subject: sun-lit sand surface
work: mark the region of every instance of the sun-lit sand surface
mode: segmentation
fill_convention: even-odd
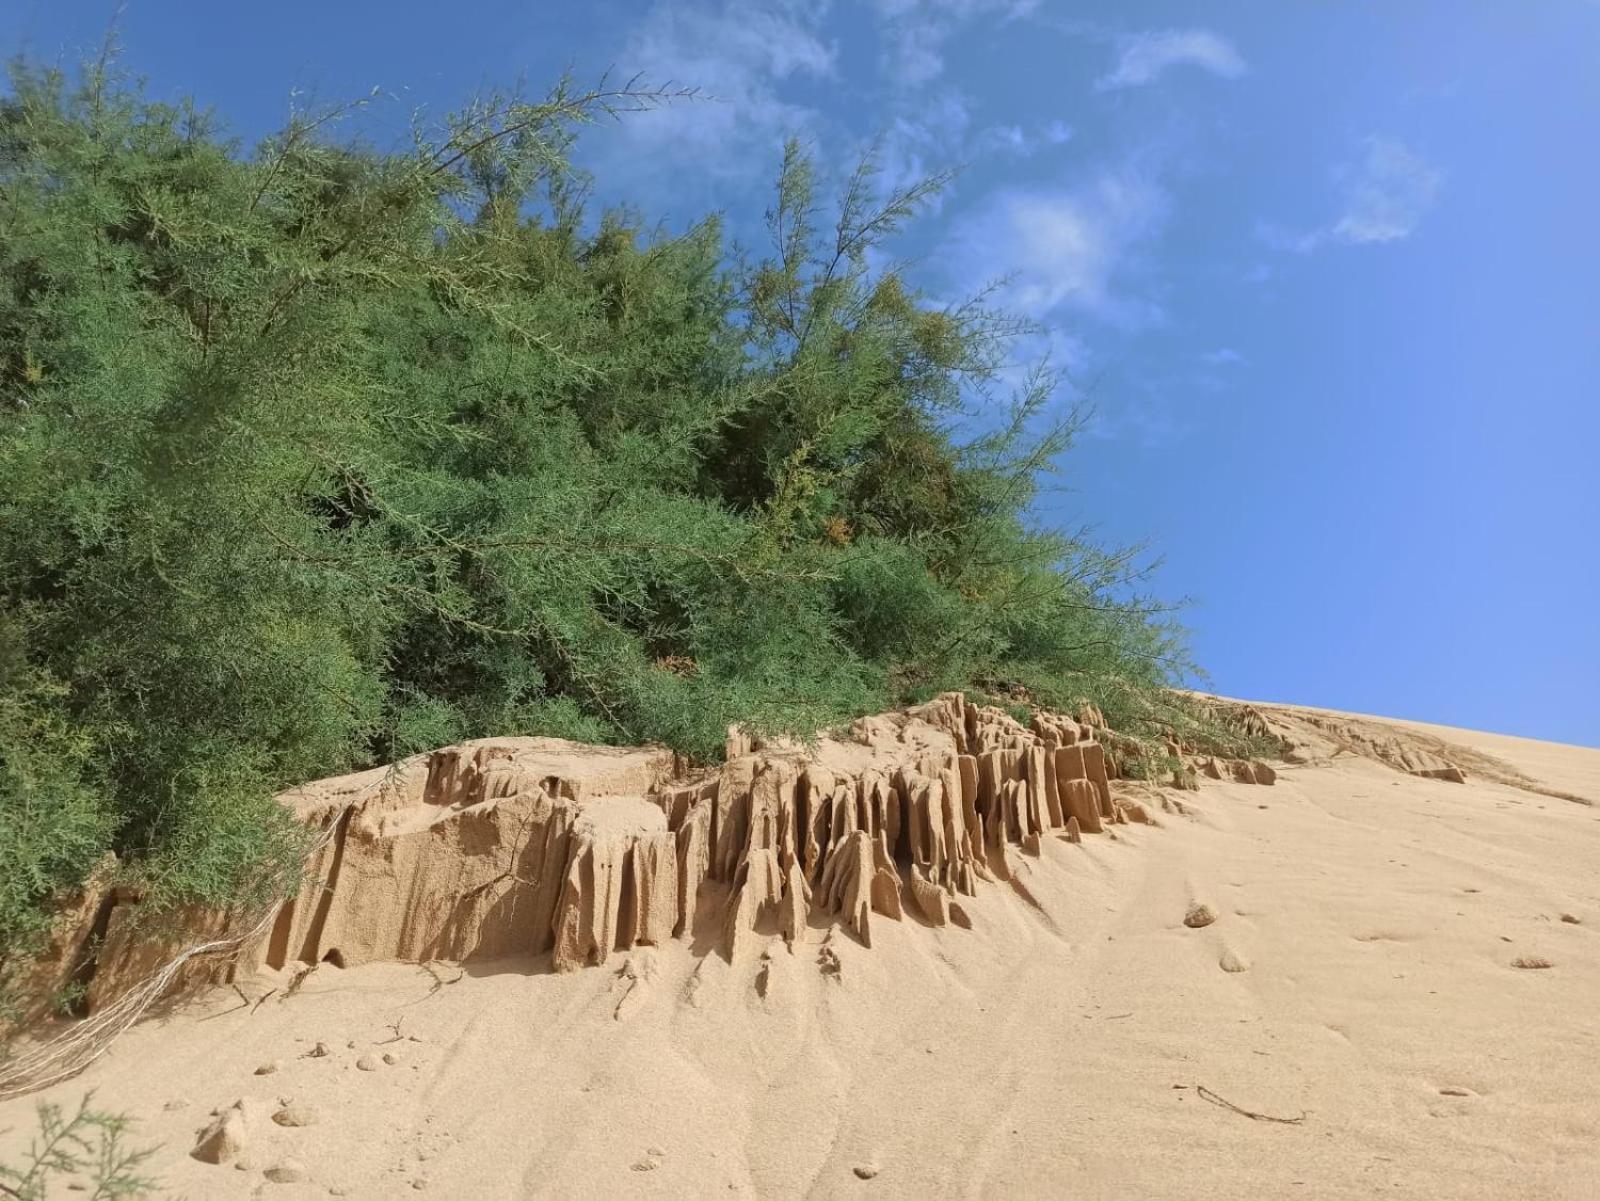
[[[778,939],[745,945],[734,963],[675,942],[618,956],[603,967],[557,976],[537,959],[474,964],[323,966],[294,994],[250,1004],[229,987],[142,1023],[81,1077],[42,1096],[71,1106],[92,1088],[98,1104],[137,1118],[137,1140],[162,1144],[150,1166],[167,1194],[195,1198],[813,1196],[1594,1198],[1600,1180],[1600,751],[1310,710],[1264,707],[1303,743],[1272,788],[1206,781],[1199,792],[1170,792],[1158,826],[1118,825],[1115,838],[1047,839],[1039,858],[1019,857],[1021,889],[993,886],[964,901],[974,929],[932,928],[912,919],[874,924],[872,949],[819,925],[790,950]],[[211,1112],[244,1101],[250,1132],[244,1169],[200,1163],[188,1155]],[[1466,784],[1405,775],[1364,752],[1365,738],[1419,739],[1467,771]],[[33,1128],[33,1099],[0,1105],[0,1159],[13,1160]],[[309,1112],[310,1124],[285,1128],[270,1116],[287,1101]],[[304,1181],[273,1184],[264,1171],[295,1161]],[[1201,929],[1184,925],[1189,908],[1204,903],[1217,915]],[[243,985],[252,1002],[281,981]]]

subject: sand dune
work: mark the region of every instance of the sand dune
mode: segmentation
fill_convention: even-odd
[[[1050,836],[1037,857],[1013,856],[1014,880],[961,898],[972,928],[875,921],[871,947],[819,921],[795,939],[741,938],[732,961],[682,940],[615,954],[601,967],[555,975],[547,955],[473,963],[322,965],[291,995],[273,973],[216,990],[138,1025],[84,1076],[41,1095],[71,1105],[91,1087],[99,1104],[133,1115],[167,1193],[195,1198],[735,1196],[1410,1197],[1593,1197],[1600,1174],[1600,806],[1600,751],[1312,710],[1264,707],[1299,746],[1271,788],[1206,780],[1198,792],[1141,793],[1159,825],[1126,824],[1077,844]],[[206,1164],[190,1156],[200,1131],[237,1102],[246,1144],[239,1164]],[[11,1161],[33,1125],[31,1099],[0,1105],[0,1158]],[[1460,766],[1466,783],[1408,774],[1406,763]],[[1184,923],[1197,905],[1212,911],[1210,924]]]

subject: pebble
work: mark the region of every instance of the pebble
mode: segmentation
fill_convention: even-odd
[[[379,1067],[379,1061],[374,1057],[370,1055],[364,1055],[357,1061],[356,1066],[359,1070],[368,1072],[377,1071]]]
[[[278,1070],[279,1064],[275,1061],[270,1061],[260,1064],[254,1071],[254,1075],[261,1076],[271,1075]]]
[[[236,1105],[225,1112],[200,1133],[195,1146],[190,1153],[192,1157],[204,1163],[217,1164],[233,1161],[243,1156],[246,1150],[246,1133],[245,1120],[242,1108]]]
[[[875,1177],[879,1173],[880,1169],[874,1164],[863,1164],[856,1166],[853,1170],[855,1175],[862,1180],[869,1180]]]

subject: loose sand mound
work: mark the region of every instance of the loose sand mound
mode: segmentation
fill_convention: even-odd
[[[303,894],[257,950],[262,968],[140,1024],[84,1076],[40,1095],[72,1105],[87,1088],[163,1147],[151,1167],[175,1196],[705,1196],[1589,1197],[1599,1172],[1600,814],[1600,752],[1297,709],[1262,708],[1262,717],[1296,743],[1271,789],[1239,782],[1257,769],[1198,763],[1198,791],[1109,781],[1076,818],[1060,776],[1045,784],[1045,730],[970,722],[928,711],[815,752],[757,749],[709,781],[673,781],[671,762],[624,751],[584,788],[528,759],[567,753],[551,744],[430,764],[421,781],[351,811],[335,884]],[[29,1100],[0,1104],[0,1161],[14,1161],[34,1124]],[[303,814],[335,814],[381,776],[307,790]],[[1104,740],[1089,724],[1055,732],[1052,751]],[[517,786],[494,784],[495,762],[522,757]],[[527,837],[540,815],[567,843]],[[880,853],[917,869],[881,879]],[[691,887],[683,868],[704,862],[708,887]],[[909,799],[890,834],[888,794]],[[1084,829],[1114,813],[1154,819]],[[869,778],[893,783],[872,807]],[[454,878],[416,865],[465,864]],[[560,860],[559,891],[541,865]]]

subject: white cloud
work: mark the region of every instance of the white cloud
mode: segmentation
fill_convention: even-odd
[[[1382,244],[1400,241],[1412,235],[1435,204],[1444,181],[1444,174],[1396,139],[1375,136],[1367,139],[1361,161],[1335,171],[1342,197],[1341,214],[1330,223],[1306,233],[1290,233],[1266,224],[1259,230],[1265,242],[1306,254],[1330,242],[1352,245]]]
[[[1097,81],[1096,88],[1101,91],[1146,85],[1154,82],[1169,68],[1182,65],[1193,65],[1225,78],[1236,78],[1245,72],[1246,64],[1231,42],[1220,35],[1205,29],[1148,31],[1124,42],[1118,62],[1112,71]]]
[[[901,189],[936,171],[948,168],[962,159],[968,142],[972,117],[964,94],[949,90],[939,90],[925,98],[917,107],[916,116],[897,116],[885,131],[882,149],[883,173],[879,182],[885,191]]]
[[[1168,195],[1151,174],[1133,166],[1105,169],[1084,183],[1056,188],[1000,190],[956,225],[947,259],[967,288],[981,281],[1010,276],[1002,297],[1006,305],[1041,320],[1072,310],[1086,312],[1119,325],[1140,325],[1160,318],[1160,307],[1118,287],[1164,224],[1169,207]]]
[[[770,180],[776,173],[782,141],[788,136],[813,133],[820,119],[816,110],[785,96],[785,84],[832,77],[835,71],[837,51],[821,34],[826,5],[711,3],[670,3],[662,1],[639,23],[618,56],[619,75],[642,74],[649,85],[672,84],[700,88],[706,99],[675,103],[653,111],[630,114],[607,142],[609,171],[674,177],[675,186],[715,181],[747,183]]]
[[[1364,160],[1346,179],[1344,212],[1329,232],[1335,239],[1354,244],[1391,242],[1409,237],[1435,202],[1443,180],[1443,174],[1395,139],[1368,138]]]
[[[944,72],[944,46],[960,27],[980,17],[996,17],[1004,23],[1026,17],[1038,7],[1038,0],[874,0],[880,36],[884,41],[883,69],[891,84],[908,89],[928,84]]]
[[[882,46],[876,79],[890,94],[876,115],[844,117],[819,97],[818,83],[843,83],[833,20],[843,12],[828,0],[654,0],[642,20],[635,22],[615,56],[618,77],[640,72],[647,83],[699,87],[705,98],[629,115],[620,125],[584,139],[584,158],[602,180],[624,180],[633,196],[664,196],[672,209],[698,212],[710,207],[740,206],[771,183],[779,162],[782,142],[791,135],[839,152],[875,127],[883,129],[884,186],[898,185],[979,156],[1000,153],[1024,157],[1070,140],[1074,130],[1059,118],[1028,125],[974,128],[967,94],[941,81],[948,41],[979,21],[997,25],[1030,17],[1039,0],[872,0],[869,12]]]
[[[1063,145],[1073,137],[1073,128],[1056,119],[1042,126],[1027,128],[1014,124],[990,125],[977,136],[975,149],[979,151],[996,151],[1024,158],[1030,157],[1045,147]]]

